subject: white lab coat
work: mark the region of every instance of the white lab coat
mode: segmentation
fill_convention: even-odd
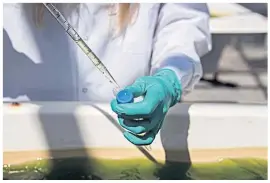
[[[115,21],[113,17],[109,18],[107,6],[103,4],[77,4],[72,8],[67,8],[57,5],[72,26],[76,29],[79,34],[103,62],[121,87],[132,84],[138,77],[149,75],[157,69],[167,67],[174,70],[182,84],[184,92],[190,92],[202,74],[200,57],[211,49],[211,40],[208,21],[209,17],[207,6],[203,4],[151,4],[141,4],[135,23],[128,26],[126,33],[116,37],[112,37],[111,23]],[[114,97],[112,92],[113,87],[98,70],[94,68],[93,64],[74,42],[70,38],[49,12],[45,10],[42,27],[36,27],[33,19],[32,4],[4,4],[3,13],[4,35],[3,39],[4,59],[3,92],[5,100],[59,101],[91,101],[108,102]]]

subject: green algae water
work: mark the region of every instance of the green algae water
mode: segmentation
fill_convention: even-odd
[[[191,165],[188,163],[183,163],[167,162],[164,164],[156,164],[149,161],[140,159],[124,160],[91,160],[84,158],[67,158],[69,159],[39,160],[19,165],[7,166],[9,165],[4,165],[3,174],[4,179],[9,180],[69,180],[99,180],[104,179],[109,180],[113,179],[120,180],[160,180],[164,179],[169,180],[175,179],[196,180],[267,180],[267,160],[261,159],[227,159],[213,163],[194,163]]]

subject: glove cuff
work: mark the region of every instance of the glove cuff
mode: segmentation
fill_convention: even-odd
[[[156,74],[153,75],[156,76],[160,78],[164,81],[167,86],[169,91],[170,91],[172,99],[171,102],[170,107],[174,106],[176,103],[180,101],[182,93],[182,87],[180,81],[179,81],[177,76],[173,70],[169,69],[159,69]]]

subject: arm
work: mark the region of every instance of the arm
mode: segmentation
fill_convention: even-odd
[[[202,69],[200,61],[200,57],[206,53],[211,49],[209,28],[208,27],[208,15],[206,6],[203,4],[166,4],[161,6],[160,12],[158,18],[158,25],[154,36],[152,57],[151,64],[151,68],[152,76],[139,77],[131,86],[126,87],[135,97],[144,96],[142,101],[134,103],[118,104],[116,100],[112,100],[111,105],[113,111],[118,114],[118,120],[120,125],[127,130],[124,134],[125,138],[135,145],[147,145],[152,143],[162,126],[166,115],[170,107],[174,106],[180,99],[182,94],[191,90],[202,74]],[[138,122],[136,119],[143,119]]]
[[[180,3],[178,4],[162,4],[158,18],[158,23],[154,37],[152,58],[151,63],[151,73],[155,73],[159,68],[169,68],[175,72],[182,86],[183,94],[184,94],[192,90],[194,86],[199,80],[202,75],[202,69],[200,61],[200,57],[202,56],[211,50],[211,36],[209,28],[209,18],[210,16],[208,10],[207,5],[202,3]]]

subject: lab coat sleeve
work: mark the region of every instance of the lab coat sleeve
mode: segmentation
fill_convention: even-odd
[[[152,74],[161,68],[171,68],[177,75],[183,88],[183,94],[189,93],[202,76],[202,68],[200,60],[200,57],[204,55],[211,50],[211,36],[209,28],[209,12],[206,4],[201,3],[180,3],[178,4],[162,4],[160,8],[153,44],[153,49],[151,63],[151,74]]]

